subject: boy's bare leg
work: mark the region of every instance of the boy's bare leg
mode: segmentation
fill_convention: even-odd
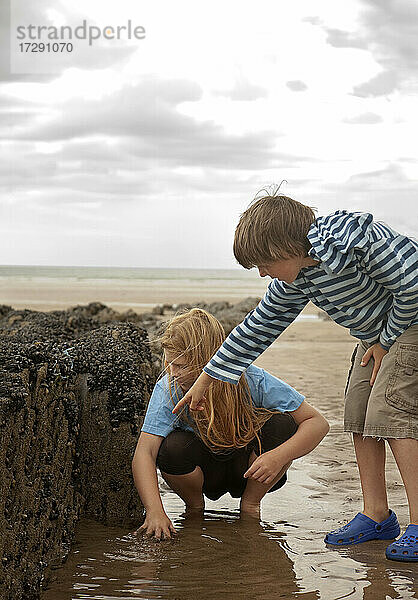
[[[246,486],[240,504],[240,509],[241,513],[248,514],[256,518],[260,519],[260,503],[262,499],[268,491],[270,489],[277,483],[291,465],[290,463],[283,467],[283,468],[272,482],[266,485],[255,480],[248,478]],[[249,467],[258,456],[253,452],[252,452],[249,459]]]
[[[360,477],[363,495],[364,506],[363,513],[375,521],[380,522],[388,518],[389,514],[385,476],[385,460],[386,456],[385,447],[385,441],[371,437],[364,437],[360,434],[353,433],[353,438]]]
[[[388,439],[392,451],[401,475],[405,488],[409,504],[410,518],[410,522],[418,525],[418,479],[416,470],[418,463],[418,440],[406,438],[404,439]]]
[[[185,502],[187,510],[202,510],[205,506],[203,494],[203,487],[204,477],[201,468],[197,466],[193,472],[183,475],[173,475],[161,472],[164,479],[171,489]]]

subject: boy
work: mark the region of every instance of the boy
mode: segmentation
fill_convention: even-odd
[[[212,378],[236,383],[242,373],[293,321],[309,300],[322,309],[337,323],[350,329],[350,334],[359,339],[347,385],[344,423],[346,431],[352,432],[363,493],[364,509],[351,522],[326,536],[326,543],[338,545],[356,544],[373,539],[393,539],[401,532],[396,516],[388,507],[385,479],[385,439],[389,443],[404,482],[409,504],[411,522],[403,536],[385,549],[387,558],[395,560],[418,561],[418,479],[416,475],[418,458],[418,244],[381,223],[374,222],[372,215],[340,211],[316,219],[312,209],[284,196],[273,195],[257,199],[242,215],[235,233],[234,254],[239,263],[247,269],[257,266],[261,277],[268,275],[273,278],[262,301],[231,333],[175,410],[187,403],[196,411],[205,401],[204,394]],[[249,476],[257,475],[258,458],[249,470]]]

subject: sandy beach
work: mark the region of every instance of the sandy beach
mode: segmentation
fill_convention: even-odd
[[[48,590],[44,594],[45,600],[64,600],[72,598],[202,598],[290,598],[296,596],[334,600],[347,597],[353,600],[370,599],[413,598],[415,565],[390,562],[384,556],[385,542],[370,542],[363,545],[334,550],[324,547],[323,536],[361,510],[361,495],[351,438],[342,429],[343,394],[350,357],[356,342],[346,331],[332,322],[314,318],[319,310],[309,305],[305,313],[313,317],[295,323],[257,360],[257,364],[294,386],[329,420],[332,429],[324,441],[309,455],[294,462],[289,473],[289,483],[280,491],[267,496],[263,504],[261,526],[243,524],[237,528],[237,501],[226,496],[217,501],[207,503],[207,514],[201,523],[184,518],[182,502],[168,490],[164,490],[164,502],[170,517],[178,526],[180,533],[175,543],[145,544],[126,532],[115,529],[106,530],[87,520],[79,523],[77,543],[63,569],[56,571]],[[21,309],[50,310],[99,300],[118,310],[132,308],[140,312],[155,304],[223,300],[237,302],[248,296],[261,296],[268,282],[257,280],[249,286],[228,287],[225,283],[195,282],[166,285],[160,281],[142,283],[114,281],[72,283],[48,280],[32,282],[2,279],[0,289],[0,302]],[[202,548],[208,560],[217,560],[218,549],[230,549],[223,558],[231,564],[223,564],[222,569],[234,569],[232,553],[243,553],[239,572],[245,586],[232,587],[228,595],[222,595],[218,569],[207,571],[206,585],[202,587],[202,577],[208,566],[200,564]],[[388,451],[387,477],[391,509],[395,509],[402,527],[408,524],[406,499],[398,472],[392,457]],[[187,565],[189,586],[181,579],[179,569],[168,569],[169,562],[176,566]],[[260,585],[265,585],[265,594],[257,595],[257,578],[253,569],[254,563],[260,571]],[[274,585],[263,570],[266,563],[275,572]],[[91,590],[87,597],[70,590]],[[249,543],[255,553],[243,552]],[[282,577],[277,569],[286,569],[287,577]],[[266,557],[263,562],[254,553]]]
[[[78,304],[86,304],[90,302],[101,302],[119,311],[132,309],[138,312],[145,312],[155,305],[167,302],[171,304],[202,301],[210,302],[223,300],[235,303],[249,296],[261,296],[265,290],[268,280],[261,280],[254,272],[236,271],[217,271],[207,274],[204,269],[200,271],[162,270],[148,270],[137,277],[127,278],[123,270],[117,271],[118,277],[108,276],[114,272],[103,269],[92,274],[90,270],[70,271],[59,277],[51,277],[47,271],[36,269],[32,275],[30,268],[26,268],[21,275],[19,267],[11,276],[0,267],[0,303],[10,305],[17,309],[48,310],[62,310]]]

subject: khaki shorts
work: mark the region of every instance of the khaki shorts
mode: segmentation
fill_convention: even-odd
[[[382,361],[380,368],[373,386],[369,383],[373,368],[373,359],[364,367],[360,366],[361,359],[370,345],[364,342],[360,342],[353,353],[351,367],[348,377],[345,399],[344,430],[368,436],[387,438],[413,438],[418,439],[418,325],[414,325],[408,329],[398,338]]]

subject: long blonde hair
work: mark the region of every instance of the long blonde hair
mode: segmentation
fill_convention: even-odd
[[[237,385],[215,380],[211,383],[206,395],[204,410],[193,413],[193,425],[203,441],[212,451],[219,451],[244,447],[256,437],[260,448],[259,430],[275,411],[253,407],[250,392],[245,376],[241,376]],[[195,380],[225,339],[225,333],[221,324],[214,316],[202,309],[194,308],[187,312],[174,317],[166,324],[162,335],[159,339],[164,350],[184,359],[187,366],[187,374]],[[175,404],[178,400],[178,386],[171,376],[165,356],[165,369],[168,373],[170,393]]]

